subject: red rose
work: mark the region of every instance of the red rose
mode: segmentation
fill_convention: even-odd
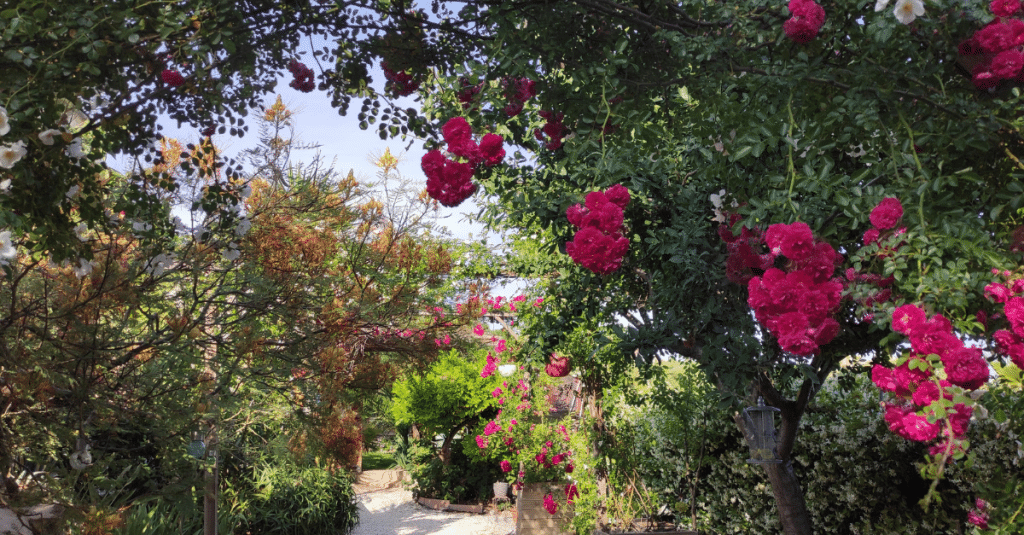
[[[870,220],[873,225],[880,230],[886,230],[894,227],[903,214],[903,209],[902,205],[898,199],[893,197],[889,197],[882,200],[872,211],[870,215]]]

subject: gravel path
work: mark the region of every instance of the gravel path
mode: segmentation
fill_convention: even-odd
[[[467,513],[438,512],[423,507],[412,501],[412,492],[402,489],[395,489],[358,494],[359,522],[351,535],[508,535],[513,533],[515,526],[509,513],[479,515]]]

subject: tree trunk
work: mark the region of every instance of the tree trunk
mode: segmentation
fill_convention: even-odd
[[[802,386],[796,402],[785,400],[768,384],[763,382],[753,394],[762,395],[770,405],[780,408],[781,426],[776,438],[776,456],[783,462],[763,465],[769,478],[783,531],[787,535],[813,535],[813,530],[803,493],[793,468],[791,457],[801,418],[811,397],[811,386],[809,380]],[[748,430],[743,415],[737,411],[734,415],[734,421],[749,444],[753,442],[752,430]]]
[[[589,416],[593,419],[593,429],[597,440],[607,439],[608,435],[602,403],[603,399],[603,390],[599,380],[592,380],[591,384],[584,383],[584,391],[586,395]],[[600,503],[606,503],[609,494],[608,483],[608,473],[601,462],[595,469],[594,473],[597,485],[597,492]],[[599,526],[607,524],[608,518],[606,508],[602,507],[598,511],[597,521]],[[602,454],[601,448],[595,443],[591,445],[593,457],[600,459]]]
[[[788,459],[781,463],[764,465],[771,485],[783,531],[787,535],[812,535],[813,532],[809,514],[799,482],[793,470],[792,461]]]

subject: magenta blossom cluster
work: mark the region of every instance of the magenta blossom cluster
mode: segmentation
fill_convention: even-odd
[[[545,367],[545,371],[549,376],[557,378],[567,376],[571,370],[569,359],[565,356],[559,357],[556,353],[552,353],[549,357],[549,362]]]
[[[445,206],[456,207],[476,191],[477,187],[471,180],[474,174],[475,168],[481,164],[492,166],[500,162],[504,157],[503,138],[499,135],[491,133],[483,136],[479,144],[473,139],[472,129],[464,117],[454,117],[446,122],[442,129],[443,136],[448,146],[447,150],[448,154],[464,161],[458,161],[449,158],[439,150],[429,151],[421,160],[421,167],[427,177],[427,191],[430,196]]]
[[[543,502],[543,507],[549,514],[553,515],[557,513],[558,505],[554,500],[552,494],[549,493],[544,497]]]
[[[552,446],[552,442],[548,441],[542,448],[541,452],[536,455],[534,460],[544,468],[552,468],[559,465],[571,455],[571,452],[567,451],[563,453],[555,454],[548,457],[549,450]]]
[[[491,376],[497,370],[497,366],[500,360],[494,357],[489,353],[486,358],[486,363],[480,375],[481,378],[486,378]]]
[[[985,287],[985,295],[993,301],[1004,305],[1003,313],[1009,325],[1009,329],[1001,329],[995,332],[993,336],[999,352],[1008,356],[1017,367],[1024,369],[1024,279],[1018,279],[1004,283],[991,283]]]
[[[564,138],[569,134],[569,130],[563,123],[564,113],[556,113],[552,111],[541,110],[538,114],[546,120],[546,124],[540,129],[534,130],[534,135],[537,140],[542,142],[547,150],[556,150],[562,146]]]
[[[397,72],[388,67],[387,61],[382,61],[381,66],[387,81],[387,89],[393,94],[397,96],[408,96],[417,90],[420,86],[420,81],[410,74],[404,71]]]
[[[912,351],[892,369],[877,364],[872,371],[872,380],[881,390],[894,394],[895,401],[884,403],[886,421],[895,434],[914,441],[929,442],[938,439],[929,452],[932,456],[947,455],[964,451],[964,438],[973,408],[958,402],[949,410],[942,408],[946,402],[939,400],[952,400],[957,388],[970,392],[983,385],[989,377],[988,364],[982,356],[982,349],[965,347],[962,341],[953,334],[951,321],[939,314],[927,318],[925,311],[913,303],[897,307],[892,316],[892,329],[908,336]],[[937,375],[936,363],[941,365],[945,378]],[[938,362],[929,359],[928,355],[938,355]]]
[[[818,352],[821,346],[830,342],[839,333],[839,324],[833,317],[839,305],[844,285],[832,275],[842,258],[829,243],[816,241],[807,223],[797,222],[791,224],[773,224],[765,231],[764,240],[774,265],[780,256],[784,257],[786,271],[772,266],[760,277],[752,277],[748,283],[748,303],[754,311],[756,319],[776,337],[783,350],[798,356],[809,356]]]
[[[292,81],[287,85],[292,88],[307,93],[313,90],[316,86],[313,81],[315,77],[312,69],[310,69],[296,59],[292,59],[288,65],[288,72],[292,73]]]
[[[959,55],[968,58],[969,63],[975,65],[971,70],[973,84],[980,90],[986,90],[995,87],[1003,80],[1011,80],[1022,81],[1022,70],[1024,70],[1024,21],[1013,17],[1021,12],[1020,0],[994,0],[990,5],[990,9],[996,17],[991,23],[976,31],[973,36],[959,45]]]
[[[173,87],[177,87],[183,85],[185,80],[183,76],[178,72],[174,70],[166,69],[161,72],[161,78],[166,85]]]
[[[288,69],[294,78],[289,84],[289,86],[299,91],[307,93],[312,91],[315,87],[315,76],[313,71],[304,64],[293,58],[288,65]]]
[[[630,201],[629,191],[623,185],[617,184],[603,192],[597,191],[588,194],[584,205],[572,205],[565,211],[569,222],[579,229],[572,240],[566,244],[566,252],[575,262],[597,274],[610,274],[620,267],[629,245],[629,240],[622,235],[624,220],[623,211]]]
[[[570,482],[566,484],[565,491],[566,498],[567,504],[574,505],[574,499],[580,495],[576,485]]]
[[[521,113],[524,108],[525,103],[537,95],[536,81],[526,78],[514,78],[506,77],[503,81],[503,88],[509,102],[504,109],[504,111],[508,117],[513,117]]]
[[[814,39],[818,34],[825,20],[826,16],[824,8],[812,0],[790,0],[788,7],[792,16],[784,23],[783,28],[787,37],[798,43],[807,43]]]
[[[989,514],[989,503],[980,498],[976,498],[975,506],[972,510],[968,512],[967,521],[982,530],[986,530],[990,527],[988,526]]]
[[[576,498],[581,496],[575,483],[567,482],[564,491],[567,505],[573,505]],[[553,515],[557,513],[558,507],[558,503],[554,500],[553,495],[549,493],[545,497],[543,501],[543,507],[549,514]]]

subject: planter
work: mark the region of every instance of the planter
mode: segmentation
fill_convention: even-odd
[[[517,495],[516,505],[518,513],[516,521],[516,535],[562,535],[571,531],[566,528],[573,516],[573,508],[561,502],[555,515],[548,513],[543,507],[543,497],[549,493],[558,496],[564,496],[564,487],[560,484],[546,482],[542,483],[527,483]]]
[[[509,484],[505,482],[495,482],[493,485],[493,489],[494,495],[496,499],[506,499],[508,496]]]

